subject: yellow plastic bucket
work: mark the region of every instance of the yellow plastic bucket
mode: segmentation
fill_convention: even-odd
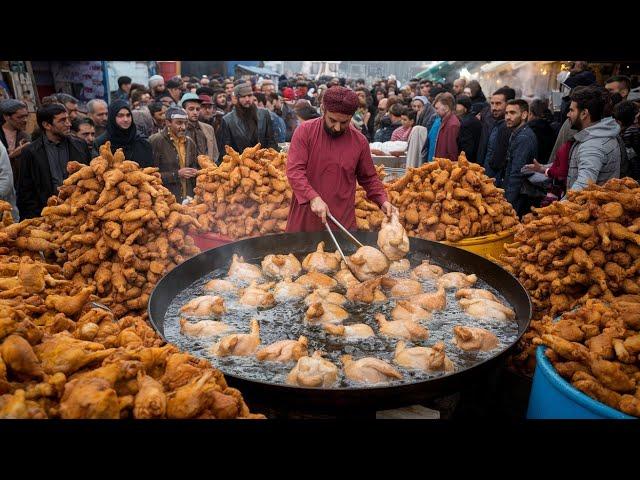
[[[491,260],[497,259],[504,251],[504,245],[514,241],[515,229],[509,229],[496,234],[491,234],[483,236],[464,239],[457,242],[451,242],[443,241],[442,243],[464,249]]]

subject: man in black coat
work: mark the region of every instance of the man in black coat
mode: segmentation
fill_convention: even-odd
[[[252,147],[260,142],[262,148],[272,148],[279,151],[279,149],[268,109],[258,109],[255,101],[255,97],[249,83],[236,85],[234,92],[237,102],[233,110],[223,117],[218,137],[220,161],[226,153],[224,145],[228,145],[241,154],[246,147]]]
[[[464,95],[458,97],[456,105],[456,114],[460,120],[460,128],[457,141],[458,145],[458,150],[465,153],[466,157],[470,162],[477,163],[477,150],[482,130],[482,124],[476,117],[472,110],[472,104],[470,98]]]
[[[67,171],[67,164],[71,161],[76,161],[87,165],[92,159],[87,144],[70,136],[71,121],[65,107],[57,102],[41,106],[36,113],[38,127],[44,134],[24,148],[21,158],[22,167],[19,176],[17,192],[17,204],[21,219],[33,218],[39,216],[49,197],[57,194],[58,188],[69,175]]]

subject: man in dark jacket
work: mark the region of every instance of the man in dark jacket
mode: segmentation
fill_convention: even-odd
[[[181,107],[169,107],[166,113],[166,126],[162,131],[151,136],[149,140],[153,149],[154,166],[159,168],[163,185],[171,191],[176,197],[177,201],[181,202],[188,196],[192,196],[198,169],[196,147],[192,139],[186,136],[188,117],[187,113]]]
[[[456,105],[456,113],[460,121],[460,129],[457,141],[459,152],[465,152],[466,157],[470,162],[477,163],[477,148],[482,130],[482,125],[471,110],[471,100],[467,95],[462,95],[458,97]]]
[[[506,146],[508,139],[508,134],[505,129],[504,122],[504,118],[507,102],[515,98],[515,90],[508,87],[502,87],[494,92],[490,100],[490,106],[482,111],[479,119],[482,124],[482,130],[478,148],[477,160],[487,171],[487,175],[497,179],[498,181],[498,174],[503,168],[505,164]]]
[[[526,101],[521,99],[515,99],[508,102],[505,113],[505,123],[510,132],[510,136],[507,151],[504,181],[505,196],[520,217],[529,212],[532,205],[544,198],[545,192],[541,190],[540,195],[536,196],[531,184],[531,191],[526,191],[526,179],[528,175],[522,172],[522,168],[528,164],[532,164],[538,153],[536,136],[526,123],[529,111],[529,107]]]
[[[279,151],[268,109],[258,109],[255,103],[255,97],[249,83],[236,85],[234,91],[237,103],[233,110],[223,117],[219,135],[219,143],[220,161],[226,153],[224,148],[227,144],[240,154],[246,148],[255,146],[259,142],[263,148],[273,148]]]
[[[542,164],[546,164],[551,161],[550,154],[556,139],[547,114],[548,109],[544,101],[535,98],[529,107],[529,115],[527,124],[533,131],[536,136],[538,144],[538,156],[537,161]]]
[[[621,128],[621,135],[626,151],[626,156],[628,164],[625,170],[621,169],[621,176],[629,176],[640,182],[640,129],[635,120],[638,113],[638,109],[632,101],[623,101],[614,106],[613,117]]]
[[[40,107],[36,114],[38,126],[44,134],[30,144],[23,150],[20,160],[22,166],[18,180],[17,197],[17,204],[21,219],[33,218],[40,215],[42,208],[46,206],[49,197],[57,194],[57,190],[68,176],[67,165],[70,161],[76,161],[87,165],[91,160],[90,152],[86,143],[70,136],[70,129],[71,123],[66,109],[62,104],[52,103]]]

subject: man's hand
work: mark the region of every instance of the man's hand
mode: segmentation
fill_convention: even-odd
[[[9,153],[9,158],[12,159],[18,156],[22,153],[23,149],[31,143],[25,139],[21,139],[23,140],[20,140],[19,145]]]
[[[319,216],[323,224],[326,224],[326,217],[329,210],[327,204],[318,196],[310,200],[310,206],[313,213]]]
[[[389,201],[385,201],[382,206],[382,209],[387,217],[390,218],[394,212],[399,214],[397,207],[393,206]]]
[[[540,164],[536,159],[533,159],[533,164],[529,164],[525,165],[523,169],[527,172],[536,172],[543,173],[544,175],[545,170],[546,170],[544,165]]]
[[[197,169],[193,168],[186,167],[178,170],[178,176],[181,178],[185,179],[189,179],[194,177],[197,175],[198,171]]]

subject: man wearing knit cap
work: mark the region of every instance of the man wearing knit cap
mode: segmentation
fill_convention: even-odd
[[[287,166],[287,175],[294,194],[292,199],[287,226],[287,232],[307,231],[323,231],[328,211],[343,225],[351,231],[357,228],[355,213],[355,197],[356,181],[365,189],[368,198],[382,208],[386,215],[390,216],[394,208],[388,200],[384,187],[377,174],[371,157],[368,140],[351,125],[351,119],[359,104],[358,96],[349,89],[337,86],[328,89],[324,95],[321,108],[322,117],[302,123],[294,132],[289,150]],[[337,229],[333,222],[329,222],[331,229]]]
[[[193,196],[198,165],[196,146],[192,139],[186,136],[188,121],[188,114],[184,109],[176,106],[170,106],[165,113],[166,125],[163,130],[153,135],[149,139],[153,152],[154,166],[159,168],[163,184],[175,195],[177,200],[181,202],[188,196]]]
[[[226,152],[224,146],[228,145],[240,153],[246,148],[255,146],[259,142],[263,148],[272,148],[279,150],[268,109],[257,109],[253,92],[250,83],[241,83],[234,88],[234,94],[237,102],[232,111],[223,117],[219,133],[219,149],[221,158]]]
[[[151,92],[151,96],[157,99],[159,95],[165,91],[165,87],[164,78],[160,75],[154,75],[149,78],[149,87]]]

